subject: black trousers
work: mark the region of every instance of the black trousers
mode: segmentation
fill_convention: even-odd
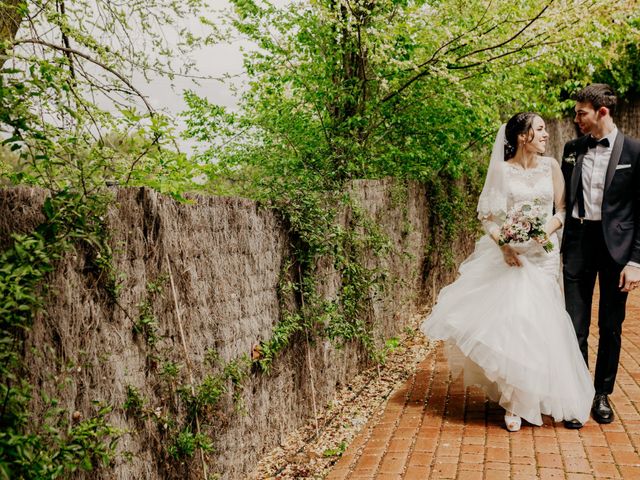
[[[604,241],[601,221],[586,221],[582,224],[574,218],[567,218],[563,251],[563,271],[566,307],[572,320],[583,356],[588,366],[588,338],[591,321],[591,309],[596,276],[599,281],[600,297],[598,318],[599,338],[594,383],[596,393],[610,394],[613,390],[618,367],[621,347],[621,330],[625,315],[627,292],[621,292],[618,286],[620,274],[624,266],[617,263],[612,259]]]

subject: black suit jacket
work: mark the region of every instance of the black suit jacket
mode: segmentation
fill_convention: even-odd
[[[640,141],[623,135],[619,130],[613,145],[607,172],[602,205],[602,226],[606,245],[613,259],[622,266],[629,261],[640,263]],[[563,252],[566,244],[565,240],[575,234],[579,224],[571,220],[576,198],[577,186],[581,182],[582,162],[588,148],[587,143],[588,135],[565,143],[561,168],[565,179],[566,196],[566,212],[567,218],[563,240]]]

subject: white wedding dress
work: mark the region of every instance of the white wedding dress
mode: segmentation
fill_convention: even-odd
[[[441,290],[433,311],[420,328],[430,339],[446,341],[449,362],[454,374],[463,369],[465,385],[475,384],[483,386],[489,397],[507,410],[536,425],[542,425],[542,415],[551,415],[556,421],[577,419],[584,424],[588,419],[594,392],[589,373],[581,354],[570,318],[564,307],[564,301],[560,285],[560,260],[557,234],[552,234],[554,249],[548,253],[537,243],[530,241],[517,246],[522,267],[507,266],[500,249],[487,234],[476,243],[475,252],[460,265],[458,279]],[[551,164],[555,159],[541,157],[536,168],[526,169],[504,162],[497,167],[505,185],[507,209],[522,202],[540,201],[550,217],[553,213],[554,197]]]

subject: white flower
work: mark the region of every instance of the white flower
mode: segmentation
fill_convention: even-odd
[[[576,161],[576,154],[574,153],[572,153],[567,156],[563,158],[563,161],[571,165],[575,165]]]

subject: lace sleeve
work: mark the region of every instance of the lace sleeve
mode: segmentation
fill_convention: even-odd
[[[493,217],[488,218],[480,219],[485,233],[487,234],[495,240],[497,240],[499,236],[500,230],[500,226],[494,221]]]
[[[486,218],[493,217],[497,217],[506,213],[507,209],[507,199],[503,189],[493,188],[489,190],[483,191],[480,197],[477,210],[478,210],[478,216],[481,221]]]
[[[566,211],[564,210],[560,211],[557,211],[553,216],[553,218],[556,218],[560,223],[560,227],[561,229],[564,225],[566,216]]]
[[[556,229],[562,228],[565,223],[566,212],[565,205],[565,185],[563,176],[558,162],[554,159],[550,157],[549,161],[552,168],[552,173],[554,196],[554,203],[555,213],[553,217],[559,221],[559,225]]]

